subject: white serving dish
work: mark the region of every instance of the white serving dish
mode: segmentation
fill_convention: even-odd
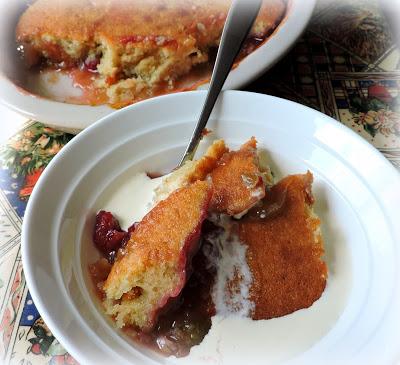
[[[0,0],[0,102],[29,118],[42,121],[61,128],[74,131],[84,129],[102,117],[111,113],[115,110],[107,106],[85,106],[56,102],[24,92],[14,81],[22,79],[26,72],[16,52],[15,37],[15,27],[20,15],[26,7],[28,0],[18,0],[10,2],[5,0]],[[225,85],[225,89],[236,89],[241,87],[258,77],[276,62],[293,44],[305,28],[311,16],[316,0],[290,0],[290,9],[287,17],[275,33],[267,42],[241,62],[237,68],[232,71]],[[201,88],[208,87],[204,84]]]

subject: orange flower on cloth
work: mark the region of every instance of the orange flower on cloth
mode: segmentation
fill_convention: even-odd
[[[3,168],[9,169],[11,174],[24,179],[24,183],[22,188],[19,193],[20,199],[27,199],[30,195],[35,185],[44,169],[55,155],[61,150],[63,146],[73,138],[73,135],[47,127],[37,121],[29,125],[13,137],[9,141],[0,151],[0,162]]]

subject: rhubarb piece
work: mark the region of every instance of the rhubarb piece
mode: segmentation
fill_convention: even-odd
[[[253,278],[250,290],[250,298],[254,304],[253,319],[268,319],[285,315],[300,309],[309,307],[319,298],[325,289],[327,276],[327,267],[321,258],[324,253],[323,242],[320,231],[320,219],[313,213],[312,206],[314,201],[311,190],[313,177],[309,171],[307,174],[288,176],[272,187],[261,204],[253,208],[244,218],[237,222],[237,230],[240,241],[247,245],[247,262],[250,268]]]
[[[238,150],[225,153],[219,160],[215,169],[211,172],[211,176],[213,187],[213,194],[211,206],[211,210],[215,212],[231,215],[242,215],[255,205],[260,200],[264,198],[265,194],[265,174],[261,171],[256,150],[257,144],[254,136]]]
[[[188,278],[191,260],[198,248],[201,227],[207,212],[212,193],[209,183],[204,181],[198,181],[174,192],[154,207],[137,226],[126,246],[119,251],[115,262],[103,288],[106,295],[104,302],[107,313],[115,318],[118,327],[133,326],[145,332],[151,330],[157,320],[160,310],[164,308],[172,298],[176,298],[181,292]]]

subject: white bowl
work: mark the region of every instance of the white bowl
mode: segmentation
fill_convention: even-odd
[[[214,133],[202,143],[202,149],[214,138],[222,137],[232,146],[238,146],[251,136],[256,136],[260,146],[268,152],[272,168],[278,177],[291,173],[302,173],[309,169],[315,176],[314,190],[317,214],[321,217],[329,270],[328,286],[322,297],[311,308],[288,315],[283,334],[278,325],[274,333],[258,329],[256,333],[246,334],[239,320],[236,330],[226,333],[222,327],[219,352],[216,343],[217,331],[206,338],[191,357],[181,360],[196,364],[207,364],[206,358],[219,364],[263,364],[268,360],[268,364],[392,364],[399,354],[400,302],[399,259],[400,227],[398,223],[400,200],[400,175],[379,152],[346,127],[319,112],[289,101],[264,95],[226,90],[219,100],[208,126]],[[142,171],[167,171],[176,165],[190,136],[206,93],[199,91],[165,96],[145,101],[116,112],[88,128],[72,140],[51,162],[38,182],[30,199],[24,220],[22,236],[22,257],[26,279],[35,304],[52,332],[73,356],[83,364],[131,363],[140,364],[180,362],[173,359],[164,359],[130,342],[104,316],[88,286],[87,263],[94,251],[91,239],[95,214],[103,205],[105,194],[114,194],[122,180]],[[271,320],[267,324],[281,323]]]
[[[14,33],[16,24],[20,15],[26,7],[28,0],[16,0],[11,2],[4,0],[0,0],[0,101],[9,107],[30,118],[43,121],[49,124],[71,130],[79,130],[83,129],[114,110],[107,106],[99,106],[95,107],[62,103],[53,101],[24,92],[20,87],[16,85],[15,80],[21,80],[21,76],[26,73],[16,53],[15,37]],[[262,46],[243,60],[236,69],[232,71],[225,85],[225,89],[237,89],[256,78],[275,63],[292,45],[305,28],[311,16],[316,0],[290,0],[290,9],[286,18],[272,37]]]

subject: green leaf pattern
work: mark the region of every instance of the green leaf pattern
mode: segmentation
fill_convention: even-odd
[[[34,122],[11,139],[4,147],[0,148],[0,166],[4,168],[11,169],[11,173],[20,176],[26,176],[41,168],[44,168],[59,151],[62,147],[72,139],[73,135],[47,127],[38,122]]]

